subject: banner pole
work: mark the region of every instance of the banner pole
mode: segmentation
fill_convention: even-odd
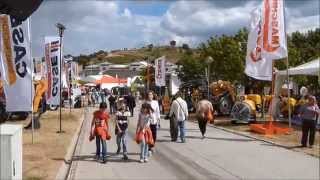
[[[287,43],[287,34],[286,34],[285,34],[285,38],[287,49],[286,65],[286,69],[287,83],[287,88],[288,98],[287,102],[288,106],[288,115],[289,127],[290,129],[292,124],[291,119],[291,115],[290,98],[291,98],[290,91],[290,85],[289,68],[288,51],[289,51]],[[284,23],[284,27],[285,33],[286,33],[286,24],[285,7],[285,3],[283,0],[283,13]]]
[[[59,91],[60,97],[60,101],[59,116],[59,133],[62,133],[62,79],[61,81],[62,75],[62,61],[63,63],[62,58],[62,34],[60,31],[60,67],[59,80],[60,88],[59,86],[60,92]]]
[[[32,133],[32,144],[34,144],[34,122],[33,107],[34,109],[33,104],[33,97],[32,99],[33,95],[33,73],[34,67],[33,69],[34,64],[32,65],[33,62],[32,57],[32,50],[31,33],[31,15],[27,20],[28,27],[27,25],[28,31],[29,40],[30,52],[30,58],[29,56],[31,63],[31,70],[30,68],[31,74],[31,100],[32,98],[31,103],[31,117]]]

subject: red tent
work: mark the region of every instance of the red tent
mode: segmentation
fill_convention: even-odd
[[[124,84],[124,83],[126,84],[127,83],[127,79],[116,78],[108,75],[105,75],[101,77],[101,79],[96,80],[95,82],[96,84],[100,84],[115,83]]]

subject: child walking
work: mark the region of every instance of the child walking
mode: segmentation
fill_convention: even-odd
[[[147,132],[149,132],[151,133],[150,127],[150,123],[152,119],[153,110],[150,104],[146,103],[144,103],[143,105],[142,103],[141,111],[139,115],[139,117],[137,125],[136,134],[141,134],[141,140],[140,145],[141,143],[140,161],[141,163],[146,162],[148,162],[149,151],[148,151],[149,146],[148,146],[146,137]],[[151,137],[152,139],[152,136]]]
[[[100,103],[99,110],[98,110],[94,112],[92,121],[91,126],[91,132],[90,137],[91,141],[95,136],[96,140],[96,158],[98,161],[101,157],[102,159],[102,163],[106,163],[106,159],[107,149],[106,140],[108,140],[111,138],[109,134],[109,128],[108,124],[109,116],[107,112],[106,113],[107,105],[105,102],[101,102],[103,103]],[[102,152],[101,149],[101,145],[102,147]]]
[[[123,152],[123,158],[124,160],[128,160],[127,151],[127,143],[128,125],[128,118],[126,117],[130,116],[130,112],[126,110],[126,106],[123,102],[123,104],[121,104],[117,112],[116,113],[116,125],[115,130],[117,146],[117,154],[120,154],[121,150],[121,146],[122,144]]]

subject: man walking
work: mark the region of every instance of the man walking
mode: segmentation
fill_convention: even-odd
[[[116,107],[115,103],[116,99],[113,94],[110,94],[110,97],[108,98],[110,110],[110,114],[114,114],[116,111]]]
[[[135,98],[134,98],[130,92],[129,92],[127,96],[126,97],[126,102],[129,110],[131,114],[131,117],[133,117],[134,109],[136,106]]]
[[[196,111],[196,115],[198,122],[199,128],[202,135],[202,139],[204,139],[205,138],[206,128],[208,122],[213,122],[214,119],[213,114],[214,116],[213,111],[214,113],[213,107],[210,101],[204,99],[204,100],[199,101],[199,102],[197,105]]]
[[[176,94],[176,98],[172,103],[170,110],[169,116],[174,118],[172,120],[177,122],[178,129],[170,131],[177,135],[179,133],[177,132],[173,132],[176,131],[179,129],[180,133],[180,138],[182,143],[185,143],[185,120],[187,120],[188,116],[188,109],[186,101],[181,98],[181,94],[179,92]],[[177,137],[178,136],[173,136],[172,139],[172,141],[176,141]],[[171,126],[170,127],[171,129]]]

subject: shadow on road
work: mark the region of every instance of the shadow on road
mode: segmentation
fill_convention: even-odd
[[[126,163],[135,162],[139,162],[139,160],[134,159],[130,159],[130,155],[139,155],[139,153],[128,153],[129,158],[128,160],[124,160],[122,159],[122,155],[117,155],[114,153],[113,155],[109,153],[107,159],[108,162],[122,162]],[[82,155],[78,156],[73,156],[72,161],[82,161],[94,162],[98,161],[94,159],[95,155]]]
[[[255,141],[257,140],[251,139],[247,139],[231,138],[226,138],[210,137],[206,137],[205,139],[217,140],[230,141],[244,142],[248,142]],[[185,136],[186,139],[201,139],[202,141],[202,137],[200,136]],[[170,139],[170,136],[162,136],[165,137],[169,137]]]
[[[161,143],[166,142],[173,142],[171,140],[167,139],[157,139],[156,143],[157,142]]]
[[[198,132],[199,131],[200,133],[200,130],[198,129],[185,129],[186,132]],[[161,128],[157,130],[160,131],[168,131],[169,133],[170,129],[168,128]]]

